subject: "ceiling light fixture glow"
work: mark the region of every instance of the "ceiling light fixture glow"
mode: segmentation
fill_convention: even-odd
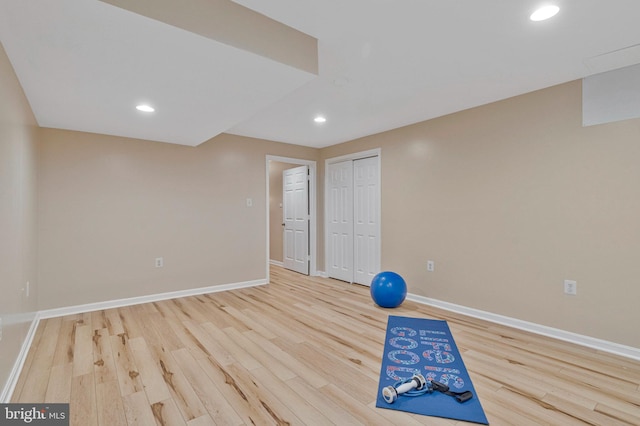
[[[154,112],[155,110],[154,108],[148,105],[144,104],[141,104],[136,106],[136,109],[143,112]]]
[[[324,123],[326,122],[326,118],[322,116],[317,116],[314,118],[314,122],[319,123]]]
[[[548,5],[538,9],[529,16],[532,21],[542,21],[550,18],[556,15],[559,11],[559,7],[555,5]]]

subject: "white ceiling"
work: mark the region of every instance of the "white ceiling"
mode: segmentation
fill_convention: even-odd
[[[620,67],[640,63],[640,0],[555,0],[562,10],[554,19],[535,23],[527,18],[541,1],[485,0],[323,0],[235,0],[239,4],[318,39],[318,75],[96,0],[0,0],[0,37],[40,126],[133,137],[195,146],[223,132],[315,147],[332,145]],[[152,102],[158,112],[145,115],[134,110],[136,102]],[[316,113],[325,115],[328,121],[321,125],[312,122]]]

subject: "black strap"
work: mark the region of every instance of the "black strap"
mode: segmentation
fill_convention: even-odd
[[[454,392],[450,390],[449,386],[439,382],[431,381],[430,386],[432,390],[440,392],[446,395],[454,397],[458,402],[462,403],[472,398],[474,394],[470,391],[458,392]]]

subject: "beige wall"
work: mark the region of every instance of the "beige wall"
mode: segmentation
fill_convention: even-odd
[[[27,319],[12,327],[15,318],[36,308],[20,291],[27,280],[38,293],[39,310],[265,278],[266,243],[266,154],[318,161],[318,268],[323,270],[323,217],[324,159],[373,148],[382,148],[382,267],[403,273],[413,293],[640,348],[640,336],[637,332],[640,265],[640,195],[640,119],[585,128],[581,126],[580,82],[574,82],[320,150],[227,135],[222,135],[196,148],[45,128],[36,133],[33,118],[4,52],[0,50],[0,190],[1,264],[0,273],[0,313],[5,323],[0,362],[0,382],[7,376],[24,337]],[[38,284],[35,278],[36,135],[38,139]],[[562,280],[578,280],[578,296],[562,295]],[[154,268],[154,258],[164,256],[165,268]],[[426,273],[426,260],[435,260],[435,272]],[[246,207],[246,198],[253,198],[253,208]]]
[[[35,303],[37,291],[36,272],[36,218],[35,213],[36,203],[37,131],[34,117],[2,45],[0,43],[0,317],[2,321],[2,340],[0,344],[0,393],[9,376],[23,343],[36,308]],[[28,281],[30,285],[30,297],[23,291]]]
[[[76,132],[42,129],[43,140],[40,156],[39,235],[39,275],[41,284],[40,309],[69,306],[215,285],[266,279],[266,155],[287,155],[314,160],[319,152],[313,149],[228,135],[223,135],[197,147],[190,147]],[[155,257],[164,257],[164,268],[154,268]],[[253,207],[247,207],[246,198],[253,198]]]
[[[270,161],[269,164],[269,253],[269,259],[274,261],[283,262],[283,228],[282,223],[284,222],[282,205],[283,201],[283,171],[290,168],[297,167],[297,165],[275,161]]]
[[[577,81],[321,150],[322,159],[382,146],[382,267],[403,273],[412,293],[640,348],[638,301],[640,297],[640,119],[585,128],[581,127],[581,84]],[[578,296],[563,295],[563,279],[577,280]],[[435,272],[426,272],[427,259],[435,260]]]

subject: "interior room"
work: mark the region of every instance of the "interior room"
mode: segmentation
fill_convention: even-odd
[[[640,424],[640,261],[640,25],[640,3],[622,0],[581,2],[555,1],[555,15],[541,21],[533,14],[543,2],[438,2],[242,0],[128,2],[120,0],[0,1],[0,399],[0,403],[69,403],[71,424],[466,424],[458,421],[375,407],[388,317],[396,315],[447,320],[489,424]],[[406,300],[397,308],[381,308],[370,297],[370,281],[381,271],[396,271],[406,282]],[[342,213],[355,223],[346,234],[334,219]],[[349,190],[335,179],[349,175]]]

